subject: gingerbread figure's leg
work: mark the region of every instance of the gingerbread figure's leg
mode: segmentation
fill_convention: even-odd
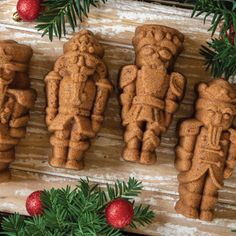
[[[156,159],[156,155],[155,150],[160,144],[160,137],[161,131],[158,123],[154,122],[152,123],[147,123],[146,128],[146,130],[144,134],[143,139],[142,151],[140,161],[141,164],[151,164],[155,163]]]
[[[1,122],[4,124],[8,124],[9,122],[9,126],[4,136],[1,131],[0,140],[0,171],[1,175],[0,179],[4,181],[8,180],[10,177],[9,167],[10,163],[14,161],[15,157],[15,145],[19,144],[20,139],[24,137],[26,132],[26,126],[29,119],[28,110],[24,107],[19,104],[15,104],[14,100],[9,99],[8,106],[6,106],[5,110],[5,114],[2,113]],[[8,113],[8,111],[14,107],[14,109],[13,113]],[[4,129],[4,125],[2,125],[2,129]]]
[[[80,170],[84,168],[84,164],[83,157],[85,152],[89,147],[89,140],[88,142],[89,137],[80,132],[79,131],[77,123],[74,123],[72,130],[70,139],[66,165],[65,168],[71,169]]]
[[[129,124],[128,124],[125,131],[124,136],[124,140],[126,144],[126,145],[123,152],[123,159],[127,161],[135,162],[139,160],[139,155],[142,137],[143,137],[143,132],[142,130],[143,122],[133,122]]]
[[[51,166],[59,168],[64,167],[67,158],[68,148],[69,142],[70,130],[67,130],[63,131],[55,131],[53,135],[51,136],[50,141],[51,145],[53,146],[52,151],[52,155],[49,161],[49,163]]]
[[[203,189],[204,187],[205,180],[205,176],[202,176],[201,178],[195,181],[188,183],[180,183],[179,188],[179,192],[180,198],[176,204],[175,208],[177,213],[178,213],[190,218],[198,218],[199,216],[199,210],[201,202]]]
[[[207,176],[204,188],[201,204],[200,209],[200,219],[206,221],[212,221],[214,217],[214,212],[215,206],[217,202],[218,198],[218,192],[219,188],[214,184],[211,177],[209,176]]]

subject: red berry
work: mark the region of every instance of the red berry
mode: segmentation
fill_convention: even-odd
[[[227,36],[229,40],[233,46],[235,45],[234,41],[235,41],[236,34],[234,29],[234,25],[232,24],[230,27],[230,28],[227,33]]]
[[[17,4],[17,11],[20,17],[23,21],[32,21],[38,18],[39,15],[42,9],[40,5],[41,1],[42,0],[19,0]]]
[[[108,224],[109,224],[115,228],[120,229],[125,227],[131,224],[134,214],[134,212],[133,205],[128,201],[124,199],[120,198],[114,200],[109,203],[105,210],[106,219]]]
[[[29,215],[33,216],[38,215],[42,215],[43,211],[42,203],[41,200],[40,196],[41,196],[42,191],[36,191],[32,193],[27,197],[26,202],[26,209],[29,214]]]

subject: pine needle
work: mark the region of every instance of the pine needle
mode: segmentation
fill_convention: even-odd
[[[42,6],[46,8],[41,14],[37,20],[38,24],[36,25],[36,29],[41,32],[42,32],[42,36],[47,35],[52,42],[54,35],[60,39],[62,35],[66,36],[66,23],[67,21],[74,32],[76,28],[78,23],[78,22],[83,20],[83,17],[87,17],[91,6],[98,7],[100,0],[46,0],[42,2]],[[104,4],[107,0],[101,0]]]
[[[209,47],[203,46],[200,52],[206,59],[206,69],[211,69],[211,74],[215,77],[219,77],[223,76],[227,79],[231,76],[236,74],[236,36],[234,35],[230,37],[228,36],[230,27],[233,26],[235,33],[236,31],[236,1],[232,0],[196,0],[195,6],[191,17],[196,16],[204,15],[204,23],[211,15],[211,26],[208,30],[212,32],[212,36],[214,35],[219,25],[221,25],[220,38],[218,39],[212,39],[211,42],[207,42],[208,46]],[[232,41],[232,37],[234,37],[234,46]]]

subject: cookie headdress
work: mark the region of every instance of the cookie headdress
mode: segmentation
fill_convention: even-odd
[[[198,88],[199,94],[199,98],[196,105],[198,110],[204,107],[207,107],[207,104],[224,104],[228,106],[232,109],[234,114],[236,114],[236,92],[232,87],[228,81],[221,79],[217,79],[207,84],[203,83],[200,84]]]
[[[172,28],[160,25],[143,25],[136,28],[135,35],[133,39],[133,44],[136,52],[137,52],[143,47],[147,45],[152,45],[156,47],[164,47],[169,49],[173,55],[177,56],[183,49],[184,35],[177,30]]]
[[[64,53],[69,52],[78,51],[95,55],[101,58],[103,58],[104,54],[104,50],[102,46],[99,43],[92,32],[88,30],[82,30],[74,35],[68,42],[64,44]]]

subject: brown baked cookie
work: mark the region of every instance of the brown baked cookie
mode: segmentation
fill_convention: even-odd
[[[64,45],[64,54],[58,58],[52,71],[45,77],[47,95],[46,122],[49,130],[52,134],[50,141],[53,148],[49,163],[53,167],[73,169],[80,170],[84,168],[83,156],[85,152],[89,147],[89,140],[95,137],[101,126],[103,121],[104,111],[112,86],[108,79],[107,69],[102,59],[104,54],[104,50],[91,32],[87,30],[82,30]]]
[[[227,179],[231,176],[236,165],[236,130],[232,129],[233,119],[236,114],[236,93],[228,82],[222,79],[218,79],[207,84],[205,83],[200,84],[198,88],[199,93],[199,97],[196,103],[196,110],[194,118],[186,120],[181,124],[179,135],[180,137],[179,144],[176,149],[176,159],[175,163],[176,167],[180,172],[178,176],[179,184],[179,190],[180,198],[175,207],[177,212],[191,218],[198,218],[202,220],[211,221],[214,217],[214,210],[218,197],[218,190],[223,187],[223,180]]]
[[[26,132],[26,126],[29,119],[29,111],[33,106],[36,99],[36,92],[30,88],[30,79],[28,75],[28,66],[33,53],[31,47],[23,45],[11,40],[7,40],[3,41],[0,41],[0,182],[7,181],[10,177],[9,165],[15,158],[15,146],[19,143],[20,139],[24,137]]]
[[[123,153],[123,158],[128,161],[137,162],[144,164],[153,164],[156,160],[156,155],[155,150],[160,144],[160,140],[162,133],[166,132],[171,122],[174,113],[178,108],[181,100],[183,96],[186,82],[183,76],[176,72],[171,72],[176,59],[183,49],[184,36],[176,30],[165,26],[155,25],[144,25],[137,28],[133,39],[133,43],[136,55],[135,60],[135,65],[127,65],[122,69],[120,79],[120,85],[122,92],[120,98],[122,106],[122,122],[125,129],[124,135],[125,147]]]

